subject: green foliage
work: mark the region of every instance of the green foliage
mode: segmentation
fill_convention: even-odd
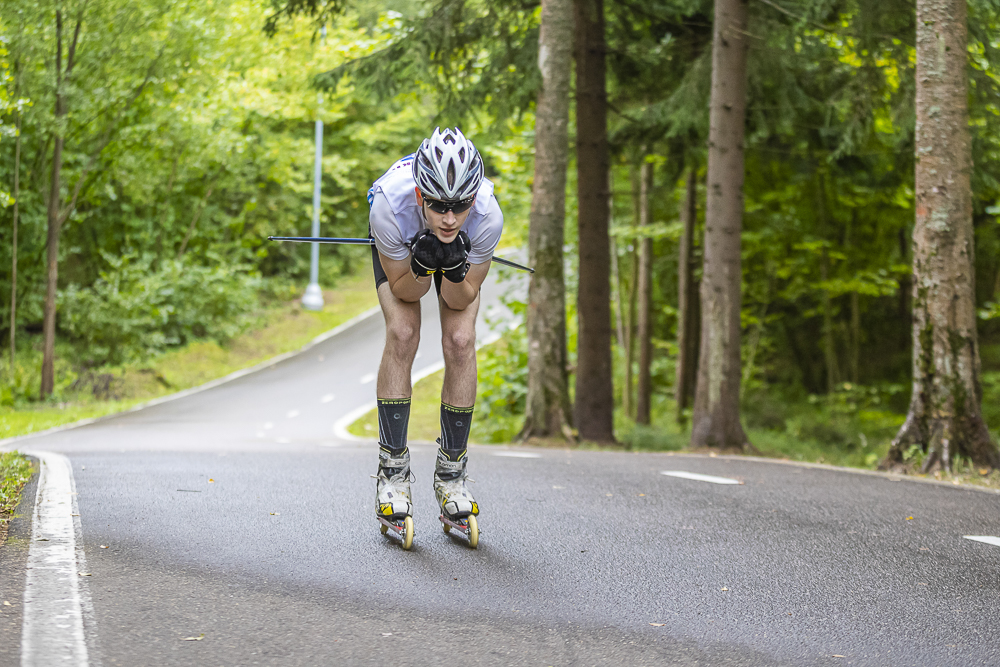
[[[144,360],[171,347],[180,346],[196,339],[209,339],[224,343],[239,334],[250,322],[247,316],[257,305],[258,277],[246,272],[246,267],[221,264],[213,267],[187,263],[181,260],[169,260],[154,268],[153,256],[126,255],[120,258],[105,255],[110,268],[92,286],[85,288],[71,286],[63,292],[61,300],[62,327],[81,344],[79,358],[88,365],[122,364]]]
[[[528,372],[527,338],[523,322],[527,304],[512,300],[506,300],[506,305],[513,312],[515,319],[499,340],[488,348],[488,354],[483,354],[478,365],[478,393],[476,409],[476,418],[473,423],[474,435],[483,442],[510,442],[516,437],[521,428],[526,407]]]
[[[315,75],[380,48],[391,36],[388,15],[363,28],[357,12],[348,12],[329,25],[325,41],[314,37],[314,24],[305,18],[282,18],[270,38],[264,36],[266,0],[224,0],[207,4],[180,0],[95,0],[63,6],[63,65],[77,24],[80,30],[70,82],[64,85],[67,103],[62,198],[65,205],[79,194],[62,227],[60,245],[58,339],[71,340],[62,374],[95,364],[132,361],[197,338],[221,340],[239,330],[245,313],[257,308],[255,290],[265,303],[289,299],[308,277],[309,247],[266,242],[267,235],[297,235],[310,229],[315,118],[324,120],[321,234],[363,236],[367,228],[366,189],[393,161],[410,152],[427,131],[428,104],[421,100],[377,101],[346,81],[320,99],[310,83]],[[23,111],[17,317],[19,334],[40,329],[45,288],[46,201],[53,145],[56,41],[54,7],[25,0],[0,3],[0,90],[6,103],[11,99],[10,63],[19,62]],[[328,284],[370,260],[356,248],[325,248],[321,260],[321,283]],[[6,189],[13,180],[12,108],[0,106],[0,184]],[[0,298],[0,332],[10,320],[10,300]],[[9,295],[12,286],[8,271],[0,269],[0,295]],[[0,243],[0,266],[11,266],[10,243]],[[29,395],[31,382],[25,379],[7,400]],[[0,206],[0,230],[9,229],[10,211]]]

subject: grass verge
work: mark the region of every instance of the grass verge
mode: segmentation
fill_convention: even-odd
[[[275,356],[299,349],[317,336],[377,305],[377,296],[372,288],[370,275],[362,270],[358,276],[346,279],[334,289],[324,291],[325,308],[319,312],[303,310],[297,301],[269,308],[261,318],[263,326],[246,332],[224,345],[211,341],[199,341],[160,356],[141,366],[102,368],[92,376],[105,378],[105,382],[93,384],[93,391],[80,391],[70,395],[64,403],[24,408],[0,407],[0,438],[16,437],[83,420],[104,416],[132,408],[150,400],[196,386],[263,362]],[[101,387],[101,396],[95,395],[97,385]]]
[[[0,545],[5,544],[8,523],[20,500],[20,491],[30,478],[32,473],[32,465],[29,459],[17,452],[0,452]]]

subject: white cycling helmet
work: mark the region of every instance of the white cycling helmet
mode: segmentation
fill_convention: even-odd
[[[424,140],[416,152],[412,165],[413,177],[422,194],[429,198],[449,202],[455,202],[471,199],[478,191],[484,176],[484,168],[481,156],[471,141],[465,138],[458,128],[452,129],[446,128],[443,132],[437,127],[431,137]]]

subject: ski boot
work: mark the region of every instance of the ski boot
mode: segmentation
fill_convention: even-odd
[[[477,548],[480,533],[477,520],[479,509],[477,503],[466,486],[467,476],[467,450],[462,450],[455,461],[443,450],[439,448],[435,470],[433,486],[438,503],[441,509],[441,514],[439,518],[443,525],[444,532],[448,533],[453,528],[466,535],[472,548]]]
[[[401,539],[403,550],[409,550],[412,545],[414,534],[410,485],[413,478],[410,468],[410,456],[408,448],[398,457],[393,458],[388,450],[380,447],[378,473],[371,476],[377,480],[376,497],[377,504],[376,515],[381,525],[381,531],[383,535],[391,530]]]

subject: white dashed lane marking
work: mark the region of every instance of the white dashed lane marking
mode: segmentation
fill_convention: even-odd
[[[327,394],[321,398],[321,403],[328,403],[333,401],[336,395],[332,394]]]
[[[662,471],[661,474],[668,476],[723,485],[738,485],[742,483],[735,479],[712,476],[682,471]]]
[[[967,535],[963,538],[970,540],[984,543],[989,544],[995,546],[1000,546],[1000,537],[988,536]]]
[[[376,373],[368,373],[360,378],[360,382],[362,385],[367,384],[373,381],[376,377]]]
[[[536,453],[522,452],[494,452],[493,455],[499,457],[522,458],[541,458],[541,455]]]

